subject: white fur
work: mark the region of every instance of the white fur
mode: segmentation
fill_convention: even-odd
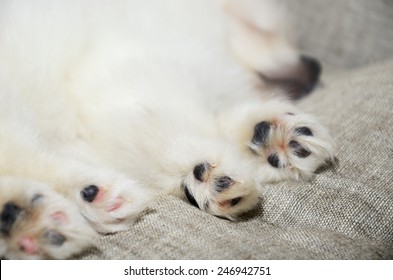
[[[276,99],[269,101],[256,89],[254,75],[242,67],[232,55],[228,45],[224,14],[218,3],[211,0],[165,0],[94,1],[62,0],[17,1],[1,0],[0,8],[0,176],[8,176],[0,180],[1,205],[26,194],[9,190],[9,185],[18,185],[28,190],[40,182],[42,190],[48,189],[48,197],[54,191],[61,194],[58,204],[68,217],[67,228],[58,230],[68,237],[74,228],[80,228],[81,239],[66,239],[70,249],[62,252],[48,250],[36,252],[32,255],[24,254],[16,245],[24,229],[13,236],[0,238],[0,254],[8,258],[65,258],[89,245],[84,238],[92,235],[75,213],[68,209],[68,204],[72,203],[98,232],[113,232],[127,229],[153,198],[160,193],[173,194],[184,198],[184,191],[181,186],[185,181],[201,208],[213,214],[230,218],[253,207],[258,199],[258,186],[265,181],[305,177],[309,177],[319,165],[332,156],[331,141],[325,129],[310,117],[301,113],[286,101]],[[292,169],[278,170],[268,165],[263,150],[258,157],[249,151],[254,125],[260,121],[274,119],[286,127],[279,138],[290,138],[294,127],[305,125],[313,127],[314,139],[299,138],[312,151],[313,157],[304,161],[288,154]],[[204,182],[202,188],[192,175],[193,167],[200,162],[209,162],[215,166],[211,176],[229,175],[237,181],[228,191],[218,193],[210,181]],[[80,191],[90,184],[98,185],[103,196],[100,201],[88,203],[81,198]],[[232,207],[218,203],[242,196],[242,202]],[[35,221],[37,228],[48,228],[48,218],[42,217]],[[297,114],[295,118],[283,117],[288,110]],[[122,207],[111,210],[119,200]],[[28,199],[22,204],[30,208]],[[203,208],[208,201],[210,208]]]

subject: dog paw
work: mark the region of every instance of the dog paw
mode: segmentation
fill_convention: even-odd
[[[87,247],[92,246],[96,235],[94,231],[80,214],[76,206],[65,198],[59,194],[50,189],[50,187],[40,183],[9,177],[2,177],[0,180],[0,191],[1,195],[0,202],[1,212],[0,217],[0,254],[6,258],[13,259],[65,259],[81,251]]]
[[[271,168],[271,172],[264,172],[266,175],[265,181],[280,179],[291,178],[297,179],[302,178],[306,179],[313,175],[318,168],[325,163],[333,159],[333,142],[327,130],[310,116],[305,114],[299,113],[287,112],[272,118],[261,121],[254,126],[253,134],[251,140],[248,144],[249,149]]]
[[[84,217],[88,220],[95,230],[101,233],[108,233],[126,230],[130,228],[135,220],[146,207],[151,199],[152,195],[135,182],[129,179],[117,176],[113,176],[106,179],[101,176],[93,183],[83,186],[77,193],[77,199]]]
[[[203,162],[196,165],[193,169],[184,179],[182,185],[182,189],[189,202],[200,209],[213,215],[227,218],[233,220],[240,214],[249,210],[255,206],[259,199],[258,193],[254,183],[246,176],[242,176],[239,169],[230,171],[222,164],[216,163]]]

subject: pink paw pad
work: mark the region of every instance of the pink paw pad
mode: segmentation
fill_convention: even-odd
[[[103,198],[105,191],[103,188],[99,188],[98,186],[94,185],[90,185],[82,189],[80,193],[83,200],[89,203],[95,202],[97,201],[101,201]]]
[[[53,213],[50,216],[51,219],[56,222],[60,224],[63,224],[67,222],[68,220],[68,219],[65,213],[61,211],[57,211]]]
[[[38,246],[34,240],[30,237],[23,237],[19,242],[18,244],[21,250],[25,253],[29,255],[33,255],[37,253],[38,253]]]
[[[113,202],[114,203],[112,203],[108,206],[106,210],[109,212],[112,212],[120,208],[124,202],[124,198],[120,197],[116,197]]]

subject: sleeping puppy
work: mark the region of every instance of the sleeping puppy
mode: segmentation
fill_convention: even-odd
[[[315,170],[333,157],[333,142],[327,130],[313,117],[300,111],[289,101],[307,95],[317,84],[321,68],[316,60],[298,53],[286,39],[281,12],[268,1],[154,0],[85,1],[69,0],[12,1],[3,0],[0,11],[0,154],[0,254],[3,258],[28,259],[68,258],[94,244],[95,233],[109,233],[128,229],[152,200],[162,194],[174,195],[213,215],[233,219],[254,207],[259,201],[259,187],[266,182],[307,179],[314,175]]]

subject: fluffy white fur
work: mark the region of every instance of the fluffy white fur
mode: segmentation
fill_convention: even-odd
[[[258,188],[263,182],[310,177],[319,166],[332,157],[333,146],[328,133],[314,118],[301,112],[288,102],[260,90],[263,85],[249,69],[258,70],[296,63],[297,52],[279,35],[272,49],[262,48],[260,54],[254,44],[264,45],[268,39],[250,37],[240,23],[226,25],[228,20],[233,22],[247,14],[251,21],[256,18],[248,13],[249,9],[233,17],[233,11],[243,11],[235,7],[242,1],[180,0],[107,1],[51,0],[0,0],[0,207],[11,201],[22,209],[10,229],[0,234],[0,255],[7,258],[66,258],[90,246],[95,234],[91,227],[102,233],[126,230],[154,197],[162,193],[185,197],[185,185],[203,211],[231,219],[253,207],[258,202]],[[267,142],[261,146],[252,142],[255,124],[266,121],[272,124]],[[255,26],[275,34],[279,31],[277,19],[264,10],[265,20],[254,20]],[[312,153],[306,159],[291,154],[288,144],[292,138]],[[82,199],[81,192],[88,185],[97,185],[100,192],[91,204]],[[195,165],[205,163],[210,167],[202,182],[197,180],[193,172]],[[283,168],[270,166],[266,158],[273,152],[277,152]],[[225,181],[230,179],[230,186],[221,192],[214,186],[220,178]],[[295,133],[296,127],[309,127],[313,133],[312,137]],[[233,49],[243,65],[233,55],[228,42],[232,42]]]

